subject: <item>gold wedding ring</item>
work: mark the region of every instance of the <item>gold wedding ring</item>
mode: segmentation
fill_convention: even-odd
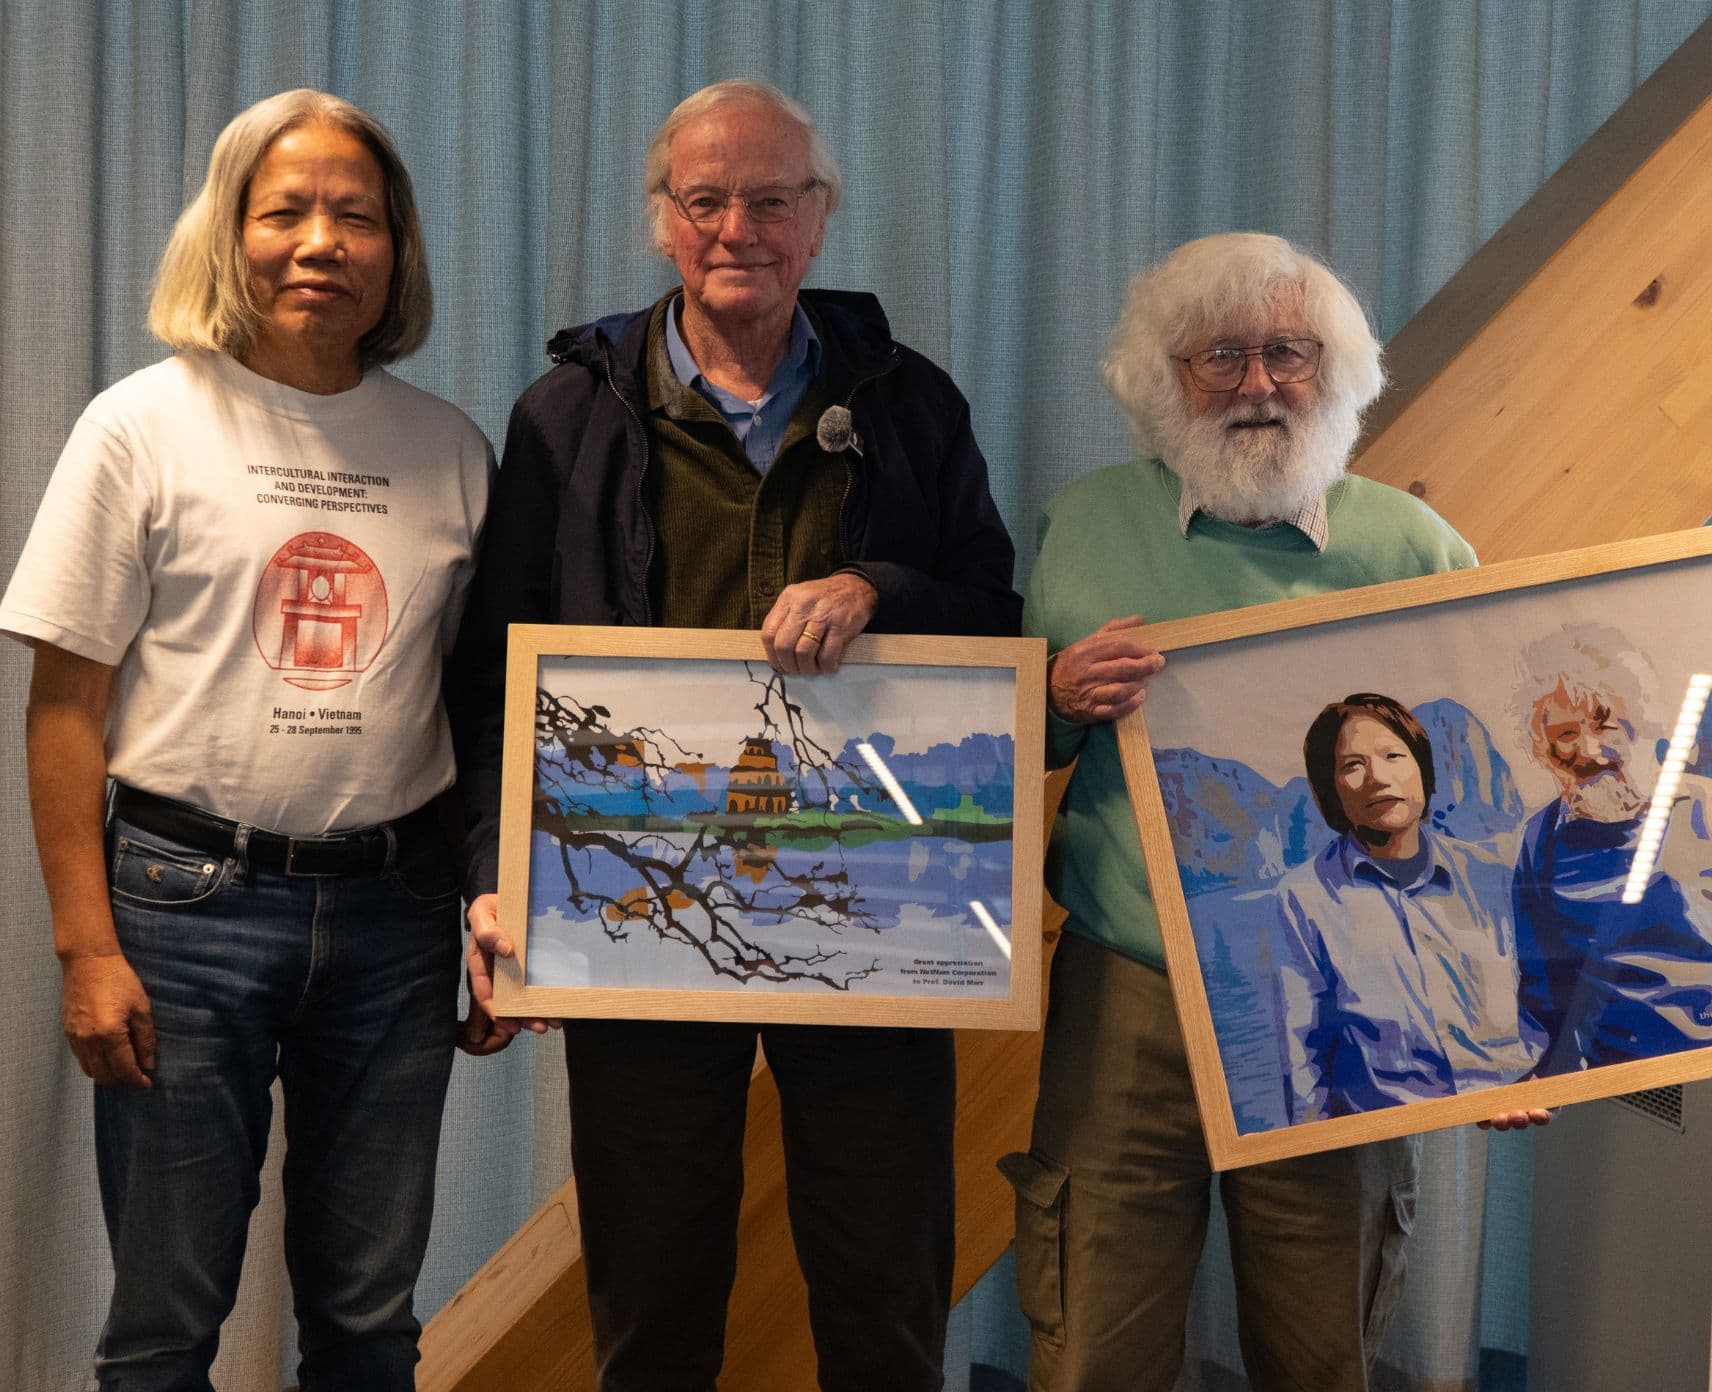
[[[817,644],[823,643],[823,635],[813,632],[806,626],[805,626],[802,632],[802,637]]]

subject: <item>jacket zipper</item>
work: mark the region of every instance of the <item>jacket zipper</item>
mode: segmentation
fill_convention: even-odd
[[[645,626],[652,626],[652,608],[648,591],[649,577],[656,539],[655,530],[643,499],[643,487],[650,460],[647,432],[641,418],[631,403],[617,387],[612,368],[612,355],[610,348],[603,350],[603,363],[609,387],[620,401],[636,426],[642,442],[642,466],[637,476],[635,488],[635,502],[639,515],[643,518],[647,533],[648,542],[642,574],[642,601]]]
[[[839,530],[845,565],[854,564],[848,534],[847,506],[854,480],[854,466],[851,460],[851,450],[847,447],[845,451],[846,481],[839,512]],[[887,375],[902,363],[896,351],[882,368],[852,384],[843,403],[846,411],[850,410],[855,394],[864,387]]]

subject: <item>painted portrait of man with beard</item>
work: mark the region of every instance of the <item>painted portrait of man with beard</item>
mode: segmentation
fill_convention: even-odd
[[[1559,796],[1531,816],[1523,831],[1514,889],[1521,1006],[1541,1027],[1549,1043],[1538,1070],[1541,1075],[1652,1057],[1712,1042],[1712,784],[1688,774],[1677,784],[1651,872],[1640,885],[1628,885],[1638,855],[1646,853],[1640,831],[1659,776],[1657,746],[1646,734],[1656,679],[1650,662],[1613,627],[1584,625],[1546,635],[1519,654],[1513,705],[1534,760],[1553,778]]]

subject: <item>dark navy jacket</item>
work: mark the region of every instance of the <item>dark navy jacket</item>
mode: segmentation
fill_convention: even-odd
[[[548,344],[557,365],[523,393],[513,410],[447,691],[458,752],[460,786],[468,820],[466,891],[471,898],[496,887],[502,703],[508,623],[651,624],[647,581],[656,538],[644,501],[643,480],[651,455],[647,432],[648,309],[563,331]],[[858,449],[844,451],[849,476],[839,523],[844,561],[874,585],[879,597],[869,632],[1015,635],[1020,627],[1021,600],[1011,587],[1015,553],[988,488],[986,465],[972,434],[968,404],[946,373],[920,354],[894,341],[879,301],[865,293],[805,290],[799,295],[824,344],[820,390],[851,411]]]

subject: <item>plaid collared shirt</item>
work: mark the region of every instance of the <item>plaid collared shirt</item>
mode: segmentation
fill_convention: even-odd
[[[1329,520],[1324,495],[1319,495],[1294,513],[1270,525],[1289,525],[1302,532],[1318,552],[1324,552],[1329,536]],[[1187,484],[1180,481],[1180,494],[1177,521],[1179,532],[1186,537],[1193,517],[1201,508]]]

